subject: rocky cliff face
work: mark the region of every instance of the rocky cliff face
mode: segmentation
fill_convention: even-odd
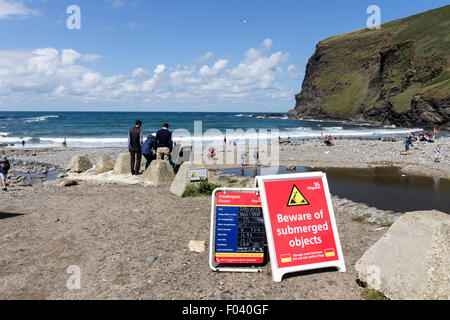
[[[407,18],[383,24],[380,30],[371,30],[365,29],[333,37],[320,42],[308,63],[301,93],[297,94],[295,109],[289,111],[289,116],[293,118],[344,119],[402,126],[442,127],[448,129],[450,117],[450,40],[448,33],[450,26],[450,5]]]

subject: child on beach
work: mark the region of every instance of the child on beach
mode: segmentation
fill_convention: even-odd
[[[441,160],[441,146],[442,145],[438,144],[435,150],[435,158],[434,162],[439,162],[440,164]]]
[[[6,182],[8,172],[10,168],[10,164],[7,158],[5,157],[1,160],[0,165],[0,178],[2,181],[2,191],[7,191]]]
[[[405,145],[405,151],[406,155],[410,155],[410,146],[413,146],[412,141],[412,139],[410,135],[409,134],[404,143]]]

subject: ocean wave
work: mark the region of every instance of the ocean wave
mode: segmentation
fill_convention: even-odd
[[[49,119],[50,118],[58,118],[61,116],[55,115],[50,115],[46,116],[42,116],[30,118],[28,118],[22,122],[26,123],[29,123],[45,121]]]
[[[393,128],[349,129],[339,129],[342,127],[332,127],[333,129],[326,130],[320,129],[314,129],[307,127],[300,127],[291,129],[281,130],[278,132],[269,130],[263,131],[257,130],[237,131],[233,134],[226,135],[227,143],[234,142],[238,144],[255,142],[258,139],[270,142],[273,133],[275,139],[279,138],[284,139],[320,139],[322,133],[336,137],[369,137],[406,135],[410,132],[418,132],[424,130],[419,128],[414,129],[408,128]],[[84,147],[88,148],[101,147],[127,147],[128,137],[124,136],[122,137],[66,137],[67,146],[72,147]],[[196,142],[200,142],[208,144],[223,143],[225,136],[225,130],[222,135],[217,131],[209,133],[204,131],[203,136],[195,136],[186,134],[186,130],[182,133],[175,130],[173,136],[173,140],[184,145],[191,145]],[[65,138],[63,137],[24,137],[27,146],[38,147],[60,146]],[[22,137],[0,136],[0,143],[17,144],[21,144]]]

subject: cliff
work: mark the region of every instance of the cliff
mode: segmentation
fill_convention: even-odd
[[[336,119],[343,119],[368,122],[386,125],[431,127],[436,126],[448,129],[450,116],[450,5],[406,18],[383,24],[379,30],[364,29],[332,37],[318,43],[315,53],[308,62],[301,92],[296,97],[296,107],[288,112],[290,118]]]

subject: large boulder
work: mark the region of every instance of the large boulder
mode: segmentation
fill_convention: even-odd
[[[449,299],[450,271],[450,258],[449,254],[450,244],[450,215],[434,210],[432,211],[422,211],[406,213],[395,222],[384,236],[370,248],[364,254],[355,266],[359,279],[367,283],[369,287],[382,292],[386,297],[397,300],[412,299],[422,300],[427,299]]]
[[[130,167],[131,156],[129,152],[125,153],[119,153],[116,160],[113,170],[113,174],[119,175],[124,174],[131,174],[131,165]],[[145,169],[145,164],[146,160],[142,155],[141,164],[141,170]]]
[[[190,177],[189,170],[192,169],[198,169],[203,167],[194,164],[190,162],[184,162],[180,167],[170,187],[170,192],[180,197],[181,197],[184,192],[187,185],[190,184]]]
[[[68,171],[72,173],[81,173],[86,171],[92,168],[93,167],[88,157],[84,156],[76,155],[77,156],[73,156],[66,168],[66,171]]]
[[[95,174],[100,174],[113,170],[115,165],[114,161],[108,156],[106,155],[102,155],[98,160],[95,167]]]
[[[142,176],[142,183],[146,186],[155,186],[153,187],[162,186],[170,186],[175,177],[175,174],[173,168],[169,162],[170,161],[158,160],[154,160],[149,167],[145,171]]]

